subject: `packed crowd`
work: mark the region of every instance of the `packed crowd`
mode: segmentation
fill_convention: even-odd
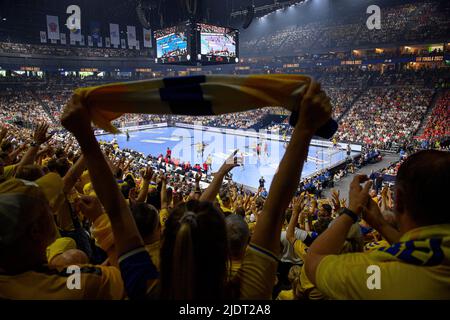
[[[51,120],[31,91],[27,90],[23,90],[19,91],[11,89],[0,92],[0,120],[3,124],[8,123],[18,125],[24,127],[31,127],[34,123],[39,121],[51,123]]]
[[[262,118],[270,113],[272,109],[270,108],[264,108],[260,109],[252,110],[251,111],[220,115],[216,116],[208,116],[199,118],[190,116],[172,116],[172,120],[175,122],[187,123],[205,126],[218,127],[222,128],[237,129],[252,129],[261,122]]]
[[[254,194],[229,181],[224,183],[230,173],[240,162],[235,151],[212,177],[195,165],[192,169],[186,164],[176,163],[168,149],[166,155],[147,157],[130,150],[120,150],[117,145],[98,142],[93,132],[89,114],[83,105],[69,103],[61,116],[61,123],[67,131],[52,134],[46,124],[35,125],[32,131],[9,126],[0,129],[0,299],[172,299],[203,300],[232,299],[401,299],[416,298],[449,299],[448,253],[449,221],[444,201],[427,201],[433,198],[444,199],[447,194],[450,169],[450,154],[442,151],[424,151],[404,157],[396,173],[395,191],[383,186],[378,195],[372,181],[376,176],[355,176],[346,198],[334,191],[329,199],[322,197],[316,181],[332,187],[332,175],[326,171],[298,185],[312,135],[331,117],[331,106],[326,95],[315,82],[299,105],[301,114],[268,193],[262,187]],[[374,264],[380,266],[383,275],[379,290],[366,290],[367,267]],[[67,286],[68,266],[81,265],[81,281],[79,290],[69,290]],[[368,158],[377,150],[367,149]],[[418,254],[427,250],[434,254]]]
[[[376,78],[382,75],[377,72],[364,71],[356,69],[352,70],[344,71],[342,70],[321,72],[316,73],[317,78],[322,82],[331,87],[346,88],[365,88],[369,84],[369,80],[374,77]]]
[[[446,95],[439,100],[438,104],[428,118],[424,120],[434,91],[428,88],[438,88],[448,81],[445,74],[445,69],[416,70],[405,70],[401,71],[389,70],[383,73],[365,71],[331,72],[322,72],[315,74],[316,78],[328,85],[323,87],[333,104],[333,118],[339,121],[340,127],[336,138],[343,142],[348,142],[374,144],[381,149],[390,149],[397,151],[407,141],[412,140],[423,121],[430,122],[422,136],[416,138],[420,140],[426,140],[445,137],[449,132],[445,130],[448,117],[448,99]],[[60,129],[58,122],[63,107],[76,87],[100,84],[99,79],[86,80],[68,77],[60,78],[51,76],[43,82],[39,81],[26,85],[5,85],[1,90],[1,120],[7,122],[29,127],[33,119],[50,123],[52,130]],[[264,108],[247,112],[209,117],[195,118],[188,116],[164,116],[140,114],[127,114],[114,121],[114,125],[118,127],[136,126],[171,121],[171,123],[194,123],[206,126],[234,129],[266,129],[284,136],[291,136],[293,128],[289,124],[288,116],[272,116],[277,113],[275,108]],[[364,78],[368,88],[362,88],[354,84]]]
[[[382,149],[390,149],[392,148],[396,150],[406,142],[411,140],[418,129],[431,101],[433,91],[426,89],[421,89],[414,87],[404,87],[402,88],[372,88],[365,92],[354,104],[341,121],[337,135],[337,139],[341,141],[362,142],[368,144],[373,144]]]
[[[149,50],[136,50],[117,48],[98,48],[78,47],[66,45],[52,45],[16,43],[0,42],[0,53],[15,54],[30,54],[41,55],[77,57],[92,57],[103,58],[116,57],[121,58],[125,57],[130,58],[137,57],[149,57],[151,53]]]
[[[324,20],[319,22],[312,22],[289,26],[266,33],[261,37],[253,37],[247,41],[241,40],[241,52],[246,55],[271,54],[292,54],[313,49],[318,50],[356,47],[371,45],[395,43],[403,41],[418,42],[424,40],[445,40],[450,22],[448,18],[448,6],[443,10],[438,0],[419,3],[414,3],[390,7],[383,7],[382,30],[370,30],[366,25],[367,16],[355,15],[353,20],[347,21]]]
[[[430,115],[426,120],[426,125],[423,134],[418,138],[425,140],[433,140],[447,137],[446,138],[450,137],[450,92],[448,90],[442,93]]]

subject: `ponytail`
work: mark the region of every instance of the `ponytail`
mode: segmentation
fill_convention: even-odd
[[[173,254],[172,265],[172,298],[176,300],[191,300],[195,298],[195,292],[194,292],[196,285],[195,276],[196,278],[195,265],[194,248],[192,236],[192,228],[196,228],[196,218],[194,213],[190,212],[186,212],[180,220],[180,227],[176,235]]]

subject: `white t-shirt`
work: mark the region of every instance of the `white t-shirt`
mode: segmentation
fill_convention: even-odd
[[[280,256],[280,260],[283,262],[288,262],[294,264],[303,264],[303,263],[302,259],[298,257],[295,253],[294,248],[291,243],[287,240],[286,235],[286,231],[282,231],[281,234],[280,240],[283,245],[283,250]],[[298,240],[304,241],[309,233],[299,228],[295,228],[295,238]]]

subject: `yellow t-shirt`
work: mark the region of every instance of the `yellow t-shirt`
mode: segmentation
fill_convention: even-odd
[[[231,278],[233,278],[237,273],[241,267],[242,263],[242,261],[240,261],[232,260],[229,266],[229,273]]]
[[[57,239],[51,244],[51,245],[47,247],[46,251],[47,259],[48,263],[56,256],[63,253],[68,250],[72,249],[76,249],[77,247],[75,240],[69,237],[62,237]]]
[[[222,205],[221,204],[221,209],[224,214],[228,213],[229,214],[233,213],[234,212],[230,209]]]
[[[97,246],[98,246],[107,253],[110,259],[116,259],[116,252],[114,252],[114,238],[111,225],[109,218],[107,214],[101,214],[94,222],[91,229],[92,234]],[[150,256],[153,263],[159,271],[160,263],[160,252],[161,244],[159,240],[154,242],[145,246],[145,247]]]
[[[411,230],[402,236],[399,242],[391,247],[365,253],[352,253],[340,255],[329,255],[321,261],[316,271],[317,288],[331,298],[336,299],[450,299],[450,224],[423,227]],[[371,277],[375,277],[374,271],[368,271],[368,266],[379,266],[380,289],[368,289],[377,283]]]
[[[161,245],[160,241],[156,241],[152,243],[145,246],[146,249],[150,256],[153,263],[156,267],[159,272],[160,268],[160,251]]]
[[[267,250],[250,243],[243,260],[241,266],[235,276],[231,281],[234,282],[238,282],[240,290],[239,295],[239,300],[272,300],[272,292],[275,282],[276,272],[278,265],[278,261],[274,254]]]
[[[383,239],[379,241],[374,241],[366,244],[364,247],[364,251],[367,252],[378,250],[381,248],[390,247],[390,243]]]
[[[165,209],[161,209],[159,214],[161,227],[163,230],[165,226],[165,223],[167,220],[169,216],[169,212],[168,209],[164,208]]]
[[[64,272],[60,272],[44,268],[40,271],[29,271],[16,275],[8,275],[0,274],[0,299],[25,300],[92,300],[96,299],[109,300],[118,300],[124,298],[125,294],[123,283],[119,269],[115,267],[85,265],[81,267],[80,280],[80,289],[69,289],[67,285],[70,274]]]
[[[41,165],[42,167],[46,167],[48,164],[48,162],[52,159],[51,157],[47,157],[45,158],[41,161]]]
[[[278,261],[274,254],[269,251],[257,246],[253,244],[250,244],[239,268],[234,277],[229,279],[228,283],[235,291],[235,299],[246,300],[272,300],[272,293],[275,282],[275,276],[278,264]],[[158,295],[159,280],[157,280],[148,287],[147,294],[147,298],[152,299],[157,299]]]
[[[291,290],[283,290],[281,291],[276,299],[277,300],[294,300],[294,296],[292,288]]]
[[[300,293],[302,293],[306,299],[313,300],[320,300],[325,298],[324,296],[309,279],[306,274],[305,270],[305,266],[303,265],[301,270],[300,277]],[[305,261],[306,256],[308,247],[300,240],[296,240],[294,243],[294,250],[298,257]]]
[[[10,166],[5,166],[4,169],[3,178],[6,180],[13,178],[14,178],[15,175],[17,171],[18,165],[8,165]]]

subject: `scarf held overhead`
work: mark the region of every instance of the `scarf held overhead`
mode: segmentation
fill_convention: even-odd
[[[90,112],[94,123],[100,128],[113,133],[119,132],[110,122],[126,113],[135,113],[142,114],[207,116],[238,112],[267,107],[283,107],[292,112],[290,124],[295,125],[298,118],[298,105],[306,92],[311,81],[310,77],[302,75],[294,75],[277,74],[273,75],[258,75],[240,76],[216,75],[177,77],[111,84],[77,89],[74,94]],[[325,138],[331,138],[337,129],[337,122],[331,118],[315,135]]]

